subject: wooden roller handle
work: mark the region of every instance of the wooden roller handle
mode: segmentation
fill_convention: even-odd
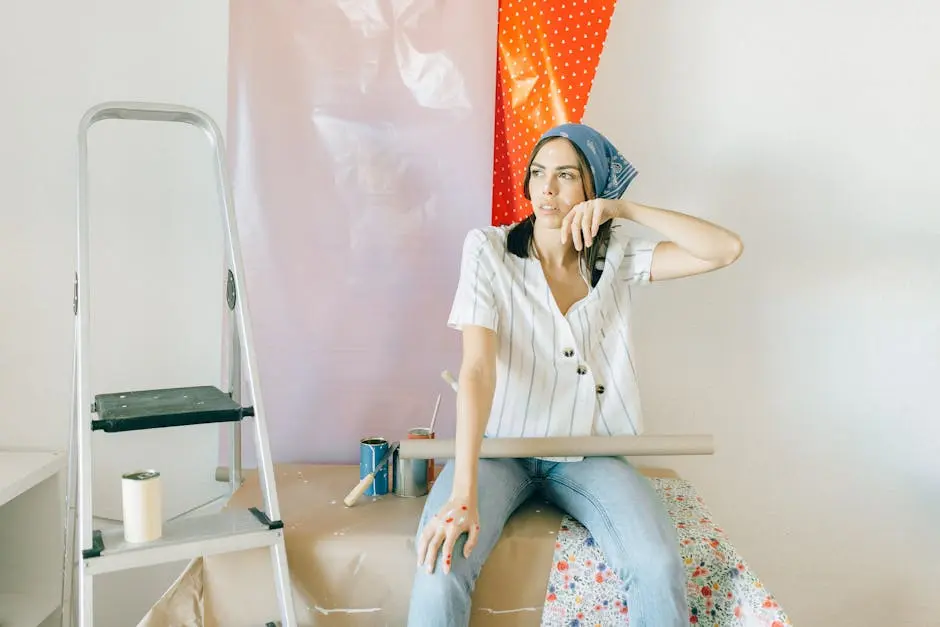
[[[351,507],[366,490],[367,490],[374,480],[374,473],[370,473],[360,481],[358,485],[345,497],[343,502],[347,507]]]
[[[448,383],[455,392],[457,392],[459,388],[458,383],[454,378],[449,371],[445,370],[441,374],[442,378]]]

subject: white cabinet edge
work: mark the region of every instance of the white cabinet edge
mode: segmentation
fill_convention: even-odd
[[[51,477],[65,467],[68,456],[62,451],[7,449],[0,449],[0,506],[4,505],[23,493]]]

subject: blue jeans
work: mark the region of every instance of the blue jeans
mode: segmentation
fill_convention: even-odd
[[[686,627],[690,621],[686,593],[687,575],[679,554],[675,529],[659,498],[646,478],[622,458],[590,457],[578,462],[553,462],[536,459],[480,459],[478,481],[480,528],[478,543],[468,559],[463,558],[464,533],[455,545],[450,574],[443,574],[441,555],[431,575],[423,565],[417,568],[411,594],[408,627],[462,627],[469,624],[472,591],[485,561],[495,546],[508,519],[521,504],[536,492],[568,513],[586,527],[627,588],[631,627]],[[442,471],[427,498],[416,537],[417,541],[425,524],[449,500],[453,479],[453,465],[450,461]]]

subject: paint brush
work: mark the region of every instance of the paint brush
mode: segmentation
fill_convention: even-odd
[[[441,401],[441,394],[438,393],[429,429],[429,433],[432,434],[434,433],[434,426],[437,418],[440,405]]]
[[[449,371],[445,370],[441,374],[442,378],[450,385],[452,389],[456,392],[458,391],[458,383],[454,378]]]
[[[362,479],[359,483],[343,500],[344,504],[348,507],[353,506],[358,499],[369,487],[373,482],[377,473],[387,464],[399,447],[400,442],[394,442],[375,466],[373,470]]]

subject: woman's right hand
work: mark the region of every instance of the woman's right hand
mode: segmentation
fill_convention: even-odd
[[[444,559],[443,564],[444,574],[449,573],[455,544],[462,534],[467,533],[468,537],[463,550],[464,559],[469,557],[477,542],[480,529],[478,511],[475,501],[468,498],[452,495],[449,501],[428,521],[423,530],[417,546],[417,566],[425,565],[428,573],[432,573],[439,551],[443,551]]]

